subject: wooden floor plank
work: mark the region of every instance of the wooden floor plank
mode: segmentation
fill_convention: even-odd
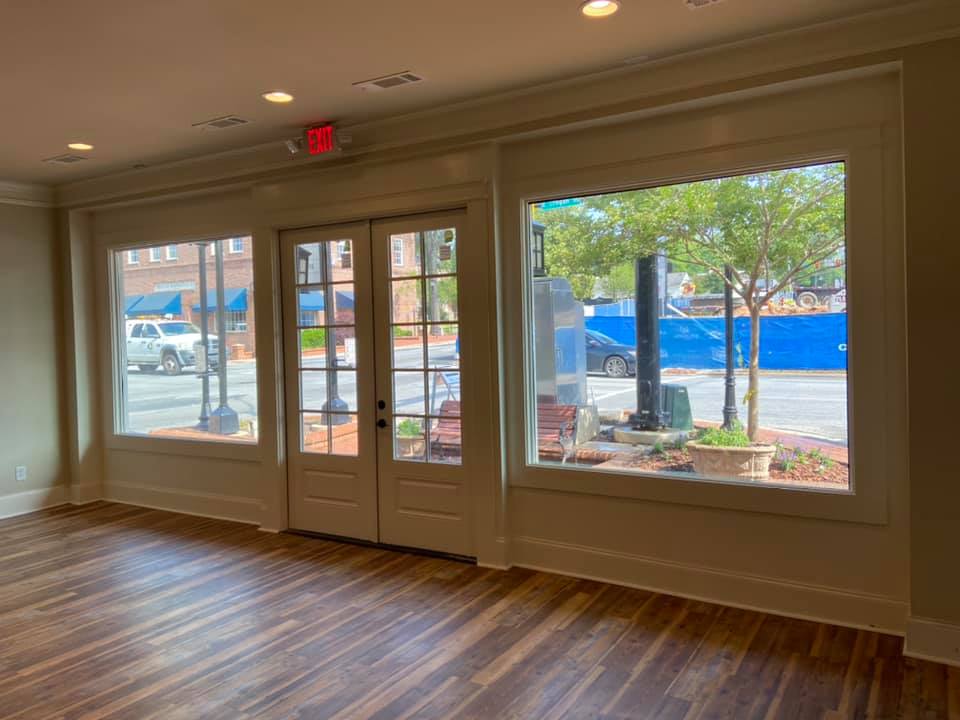
[[[693,720],[772,718],[940,718],[960,720],[960,670],[902,657],[902,641],[889,636],[785,618],[588,581],[518,569],[502,572],[445,560],[295,536],[263,534],[251,526],[105,502],[78,507],[64,506],[0,522],[0,720],[176,720],[475,718],[671,718]]]

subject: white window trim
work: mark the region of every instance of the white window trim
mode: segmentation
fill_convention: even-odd
[[[140,249],[132,249],[127,251],[127,265],[139,265],[140,263],[139,257]]]
[[[162,261],[162,248],[158,247],[150,247],[149,250],[149,261],[152,263],[158,263]]]
[[[169,261],[175,261],[179,259],[179,253],[177,245],[168,245],[166,248],[166,259]]]
[[[890,261],[880,247],[858,253],[860,247],[902,241],[885,203],[883,130],[876,127],[781,136],[781,140],[738,145],[735,158],[723,153],[703,152],[597,164],[604,154],[584,146],[600,140],[578,139],[582,168],[566,167],[532,177],[505,178],[502,226],[504,230],[503,307],[521,307],[522,313],[504,313],[505,443],[509,484],[519,487],[876,524],[887,522],[887,492],[890,468],[901,466],[905,451],[888,415],[897,406],[869,388],[890,387],[886,368],[897,366],[896,353],[870,308],[884,307],[883,282],[870,282],[870,278],[887,277]],[[855,336],[858,349],[850,351],[848,380],[851,492],[706,481],[681,475],[610,472],[545,466],[529,462],[526,438],[535,431],[527,408],[533,389],[527,384],[527,368],[532,358],[525,328],[530,316],[528,202],[659,185],[664,183],[840,159],[847,163],[848,230],[847,237],[849,299],[848,318],[851,345]],[[538,154],[510,162],[511,167],[550,167]],[[542,156],[562,157],[545,140]],[[868,452],[867,447],[887,447],[889,454]]]
[[[229,254],[242,254],[244,251],[244,247],[245,243],[244,238],[231,238],[229,241]],[[239,249],[236,244],[236,243],[239,243]]]

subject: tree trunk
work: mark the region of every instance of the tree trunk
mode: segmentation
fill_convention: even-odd
[[[749,306],[751,323],[750,334],[749,375],[748,390],[748,421],[747,434],[751,441],[756,441],[759,429],[759,367],[760,333],[760,306],[751,302]]]

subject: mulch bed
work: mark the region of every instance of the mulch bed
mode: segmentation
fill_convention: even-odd
[[[849,485],[849,469],[848,464],[832,461],[825,465],[809,458],[804,462],[794,462],[788,471],[781,460],[771,463],[769,479],[763,482],[785,485],[795,485],[808,487],[816,486],[834,489],[846,489]],[[632,455],[619,466],[640,470],[687,473],[694,474],[694,467],[689,455],[685,449],[664,449],[663,453],[653,453],[645,455]]]

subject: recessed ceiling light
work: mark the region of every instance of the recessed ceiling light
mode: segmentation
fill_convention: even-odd
[[[95,147],[91,144],[80,142],[68,143],[68,148],[74,150],[83,151],[87,151],[91,150]]]
[[[587,0],[581,4],[581,11],[583,15],[593,18],[610,16],[617,12],[620,8],[620,4],[619,0]]]
[[[292,102],[294,99],[293,95],[283,91],[278,90],[272,91],[263,94],[262,97],[269,102],[281,104]]]

